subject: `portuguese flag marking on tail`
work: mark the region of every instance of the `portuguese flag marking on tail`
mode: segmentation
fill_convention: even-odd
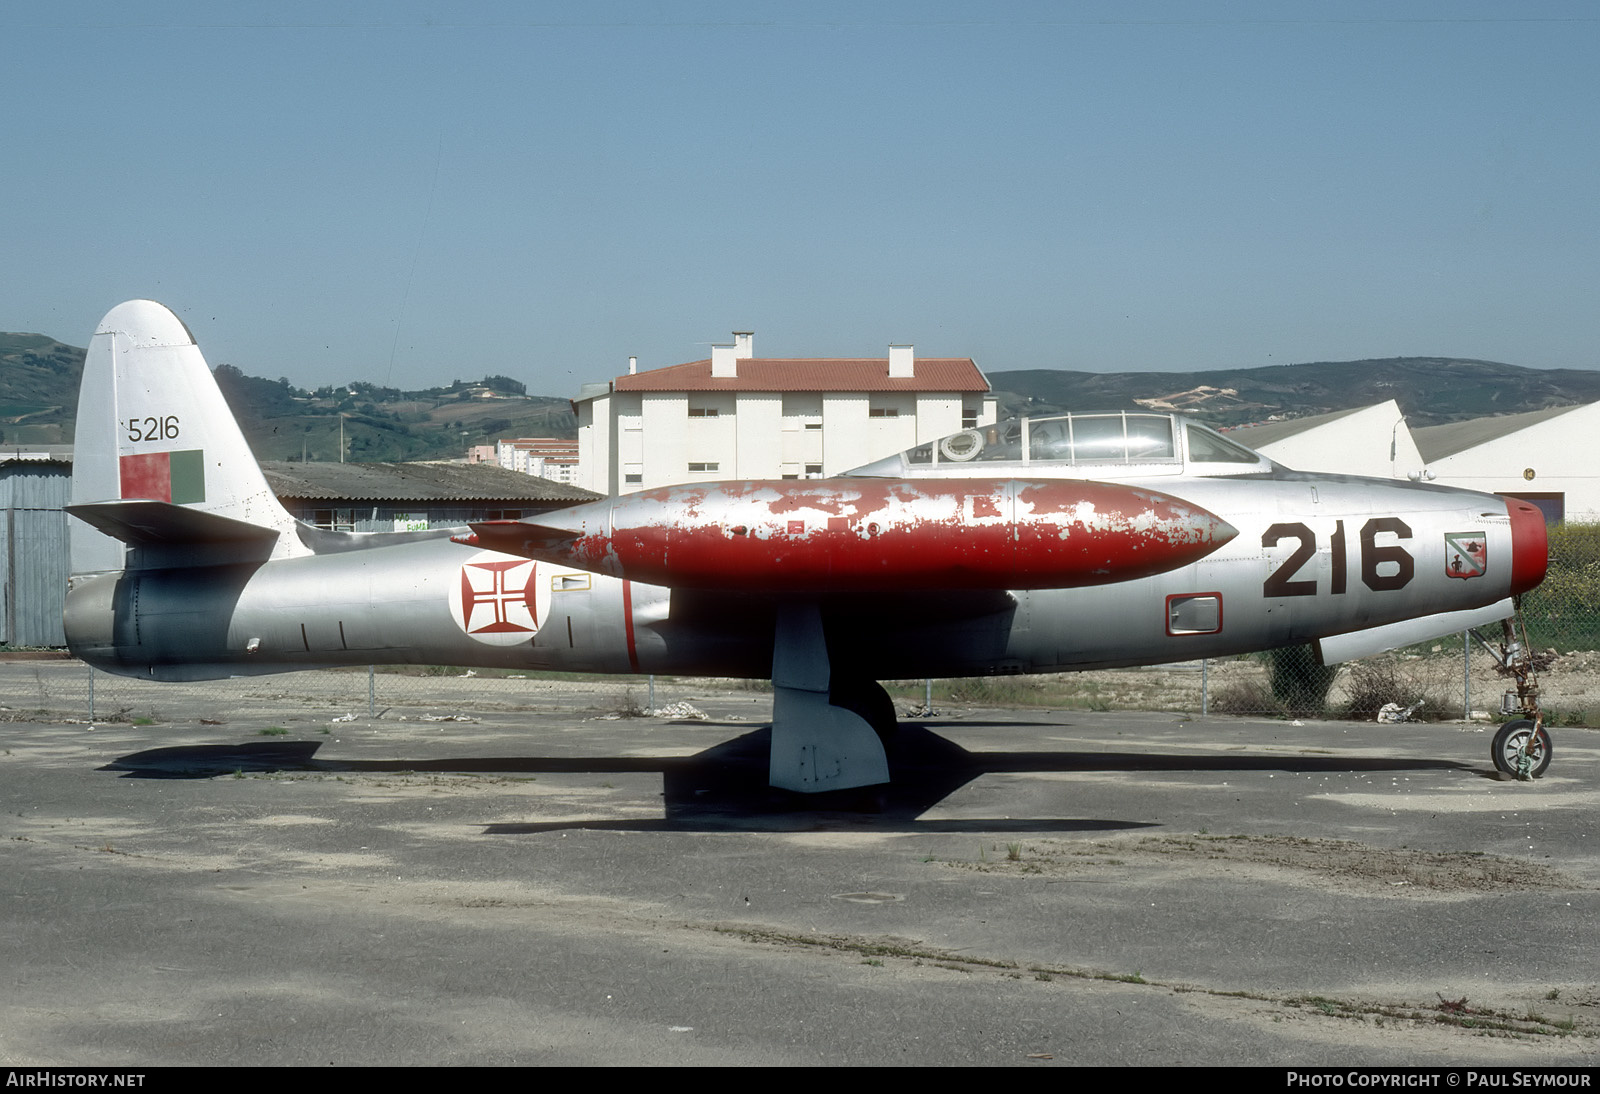
[[[121,498],[157,500],[180,504],[205,502],[205,483],[203,450],[188,450],[122,456],[119,461]]]

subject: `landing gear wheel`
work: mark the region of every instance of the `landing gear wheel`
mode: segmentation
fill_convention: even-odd
[[[1503,725],[1494,737],[1491,754],[1495,767],[1503,773],[1522,778],[1540,778],[1550,766],[1553,755],[1552,740],[1543,725],[1536,727],[1533,720],[1521,719]],[[1527,770],[1519,770],[1525,761]]]

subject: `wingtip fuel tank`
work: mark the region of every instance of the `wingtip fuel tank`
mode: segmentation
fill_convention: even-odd
[[[957,479],[898,482],[847,478],[830,480],[725,482],[672,487],[629,495],[540,516],[536,521],[474,523],[468,543],[635,581],[731,591],[815,593],[933,589],[1047,589],[1109,584],[1171,571],[1194,562],[1236,537],[1237,531],[1214,513],[1154,490],[1098,482]]]

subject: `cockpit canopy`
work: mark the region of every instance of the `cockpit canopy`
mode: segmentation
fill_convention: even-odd
[[[1198,422],[1169,414],[1116,412],[1013,419],[965,430],[845,472],[854,477],[972,477],[1011,473],[1077,478],[1123,478],[1189,475],[1224,476],[1270,472],[1276,467],[1271,460],[1230,440]]]

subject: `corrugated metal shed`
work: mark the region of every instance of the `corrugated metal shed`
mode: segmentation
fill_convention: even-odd
[[[63,646],[62,611],[68,574],[67,519],[63,509],[71,497],[71,461],[44,454],[45,458],[30,458],[24,453],[0,453],[0,506],[5,514],[0,526],[0,594],[5,599],[0,618],[0,643],[13,646]]]
[[[495,464],[419,463],[305,463],[269,462],[262,465],[269,487],[295,517],[320,527],[361,532],[370,532],[458,526],[484,519],[514,519],[600,498],[591,491],[506,469]]]
[[[268,461],[261,465],[269,487],[278,498],[319,501],[490,502],[521,503],[528,507],[556,507],[599,499],[598,493],[513,471],[491,464],[439,463],[303,463]]]

